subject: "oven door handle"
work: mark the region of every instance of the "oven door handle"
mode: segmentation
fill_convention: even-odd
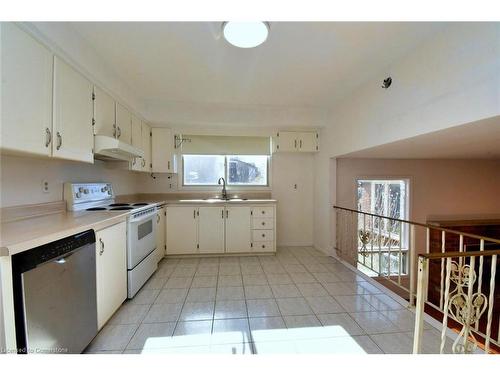
[[[141,221],[145,221],[157,215],[157,209],[149,214],[141,216],[135,218],[131,217],[129,221],[132,223],[141,222]]]

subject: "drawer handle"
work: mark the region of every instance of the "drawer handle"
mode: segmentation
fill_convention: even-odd
[[[265,214],[265,211],[262,211],[262,214]]]
[[[48,147],[50,144],[52,140],[52,136],[51,131],[49,128],[46,128],[46,138],[45,147]]]
[[[264,232],[262,235],[263,239],[265,236]]]
[[[104,247],[105,249],[104,242],[103,243],[102,239],[99,239],[101,246],[101,250],[99,251],[99,255],[102,255],[104,252]]]
[[[116,131],[117,127],[116,124],[113,124],[113,137],[118,138],[116,137],[117,133],[117,129]]]
[[[262,222],[262,225],[265,226],[265,222]]]
[[[56,134],[58,142],[57,145],[56,149],[59,150],[61,148],[62,144],[62,137],[60,133],[61,132],[57,132]]]
[[[262,244],[262,248],[265,248],[267,246],[263,245]]]

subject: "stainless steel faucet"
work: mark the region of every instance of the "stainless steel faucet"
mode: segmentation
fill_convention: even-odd
[[[227,199],[228,195],[227,197],[226,183],[225,179],[222,177],[220,177],[218,181],[218,184],[221,185],[221,180],[223,185],[222,190],[222,199]]]

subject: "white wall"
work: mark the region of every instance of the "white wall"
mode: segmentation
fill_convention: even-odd
[[[332,107],[330,122],[322,134],[322,147],[316,163],[316,210],[315,223],[323,223],[328,221],[325,210],[321,208],[328,204],[335,195],[335,177],[331,175],[330,186],[325,188],[326,181],[324,174],[331,174],[326,159],[358,150],[491,117],[500,115],[500,23],[463,23],[451,24],[442,31],[425,42],[400,61],[396,61],[377,77],[363,85],[343,100]],[[325,243],[333,244],[330,233],[334,231],[334,221],[330,220],[331,226],[329,231],[315,230],[315,245],[319,248],[323,248]],[[387,91],[379,87],[387,71],[393,77],[393,84]]]
[[[63,199],[63,182],[111,182],[115,188],[116,194],[131,194],[136,192],[137,182],[137,175],[125,170],[113,169],[107,164],[100,161],[90,164],[52,159],[42,159],[2,155],[0,160],[1,172],[0,207],[51,202]],[[43,193],[42,188],[42,180],[47,180],[49,184],[49,193]]]

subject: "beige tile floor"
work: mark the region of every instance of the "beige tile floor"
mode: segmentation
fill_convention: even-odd
[[[121,307],[88,347],[86,353],[211,353],[256,354],[281,353],[411,353],[414,321],[414,314],[401,304],[335,260],[310,247],[280,248],[275,256],[227,257],[209,257],[162,260],[157,271],[136,296]],[[425,326],[423,353],[435,353],[439,352],[440,334],[433,327]]]

